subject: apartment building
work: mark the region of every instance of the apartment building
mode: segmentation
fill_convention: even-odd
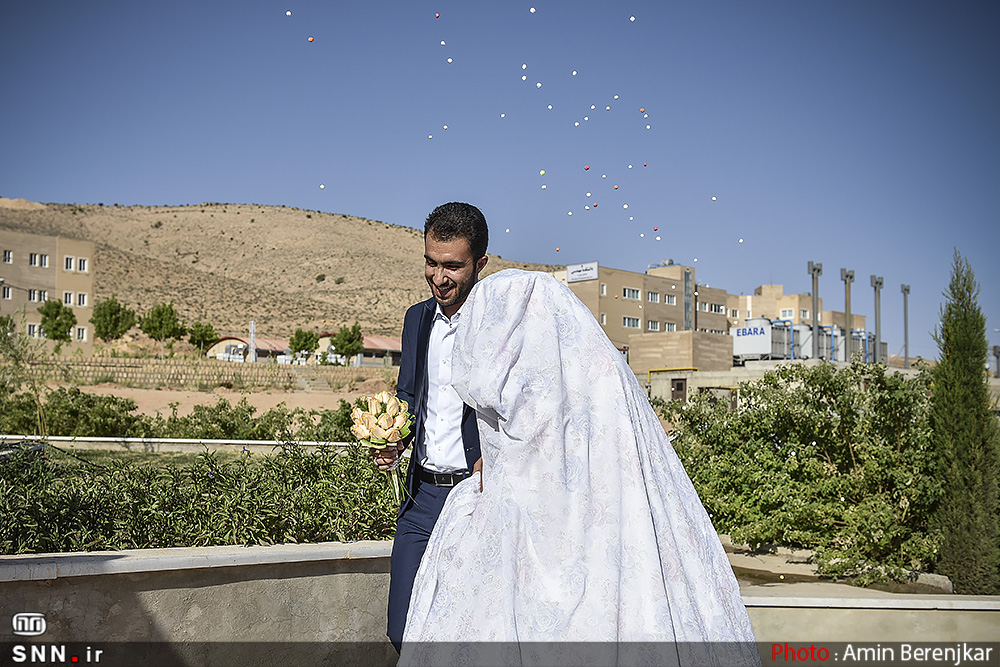
[[[93,326],[90,321],[94,303],[94,244],[89,241],[0,230],[0,315],[11,315],[19,328],[23,320],[26,335],[40,339],[44,338],[38,307],[50,300],[57,300],[72,309],[77,320],[71,332],[72,342],[61,346],[61,354],[81,353],[90,356],[93,352]],[[46,347],[51,353],[55,346],[54,341],[46,341]]]

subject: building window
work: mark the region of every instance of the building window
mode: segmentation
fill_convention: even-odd
[[[64,256],[64,271],[74,271],[75,267],[75,258],[71,256]]]
[[[628,299],[639,300],[641,297],[640,290],[635,288],[623,287],[623,298]]]
[[[809,318],[809,310],[805,309],[800,309],[800,319],[805,320]]]
[[[87,307],[87,293],[77,293],[77,307]]]
[[[73,306],[73,292],[64,292],[63,304],[67,306]]]
[[[655,321],[649,320],[647,323],[647,327],[648,331],[656,332],[660,331],[660,321]]]
[[[739,313],[738,309],[731,309],[730,312],[730,317],[734,318],[738,318],[739,317]]]
[[[698,310],[704,312],[708,312],[708,305],[707,303],[702,301],[698,303]]]
[[[27,335],[30,337],[38,337],[38,333],[39,329],[38,325],[34,324],[27,324]]]
[[[28,302],[38,302],[38,290],[32,289],[28,289]]]
[[[38,254],[36,253],[29,253],[29,266],[38,266]]]
[[[606,325],[606,314],[604,313],[600,313],[600,322],[601,326]]]
[[[8,286],[2,286],[2,298],[6,300],[12,300],[12,288]]]
[[[650,303],[660,303],[660,294],[657,292],[647,292],[647,298]]]
[[[714,330],[710,330],[710,333],[717,334],[724,334],[727,333],[721,330],[716,330],[712,329]]]
[[[676,305],[676,296],[672,294],[668,294],[670,295],[665,295],[665,304],[668,305]]]
[[[48,268],[49,265],[48,256],[47,254],[40,254],[39,256],[40,268]]]
[[[788,320],[792,318],[794,314],[794,309],[781,309],[780,314],[780,318]]]
[[[667,332],[675,332],[676,330],[676,324],[672,322],[665,322],[664,325],[665,325],[665,329],[663,329]]]
[[[639,318],[625,316],[623,319],[623,327],[627,328],[636,329],[640,328],[640,322]]]
[[[711,304],[711,312],[717,314],[725,314],[726,310],[724,305],[720,304]]]
[[[76,327],[76,340],[80,342],[84,342],[87,340],[86,335],[87,330],[86,327]]]
[[[48,299],[47,291],[45,290],[39,290],[39,298],[38,300],[43,303],[47,301]]]
[[[9,264],[13,263],[13,251],[9,250],[3,250],[3,263]]]
[[[607,292],[607,287],[606,283],[600,283],[600,296],[606,296]]]
[[[88,260],[85,258],[78,258],[78,271],[84,273],[88,272]]]

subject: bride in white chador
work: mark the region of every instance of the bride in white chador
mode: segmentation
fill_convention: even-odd
[[[491,662],[510,664],[552,663],[575,664],[759,663],[753,632],[733,571],[712,524],[637,379],[592,314],[566,286],[549,274],[505,269],[478,282],[463,307],[453,355],[453,385],[465,402],[476,409],[483,456],[482,489],[476,474],[453,489],[435,527],[414,583],[400,664],[481,664],[490,649]],[[610,658],[594,646],[613,647]],[[683,645],[697,654],[684,655]]]

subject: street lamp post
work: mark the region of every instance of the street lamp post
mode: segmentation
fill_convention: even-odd
[[[880,302],[880,292],[884,282],[883,277],[871,274],[871,285],[874,289],[875,301],[875,337],[873,357],[872,358],[874,363],[881,361],[880,347],[881,337]]]
[[[852,357],[851,345],[852,339],[851,295],[851,284],[855,279],[854,271],[841,268],[841,278],[845,285],[845,327],[846,331],[845,344],[845,361],[850,362]]]
[[[901,289],[903,295],[904,325],[904,368],[909,368],[908,337],[908,296],[910,292],[910,285],[902,284]]]
[[[813,317],[812,336],[812,359],[818,359],[820,355],[819,350],[819,338],[820,332],[819,328],[818,299],[818,280],[822,273],[822,263],[815,263],[809,260],[808,265],[808,270],[812,277],[812,313]],[[831,328],[831,343],[833,338]]]

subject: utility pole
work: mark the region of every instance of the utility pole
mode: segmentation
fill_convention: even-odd
[[[903,295],[904,325],[904,368],[909,368],[908,337],[908,296],[910,292],[910,285],[902,284],[901,289]]]
[[[874,289],[875,301],[875,336],[874,349],[872,357],[872,362],[877,363],[881,361],[880,346],[881,339],[880,300],[880,291],[884,284],[883,277],[871,274],[871,285]]]
[[[846,331],[845,346],[845,361],[850,362],[852,358],[851,344],[852,340],[851,294],[851,284],[855,279],[854,271],[841,268],[841,278],[845,285],[845,327]]]
[[[1000,378],[1000,346],[994,345],[992,348],[992,352],[995,358],[996,370],[995,377]]]
[[[820,331],[819,329],[818,280],[822,273],[822,263],[815,263],[809,260],[808,265],[808,270],[812,277],[812,313],[813,317],[812,334],[812,358],[817,360],[820,356],[819,349],[819,339]],[[831,327],[831,345],[833,340],[832,329]]]

